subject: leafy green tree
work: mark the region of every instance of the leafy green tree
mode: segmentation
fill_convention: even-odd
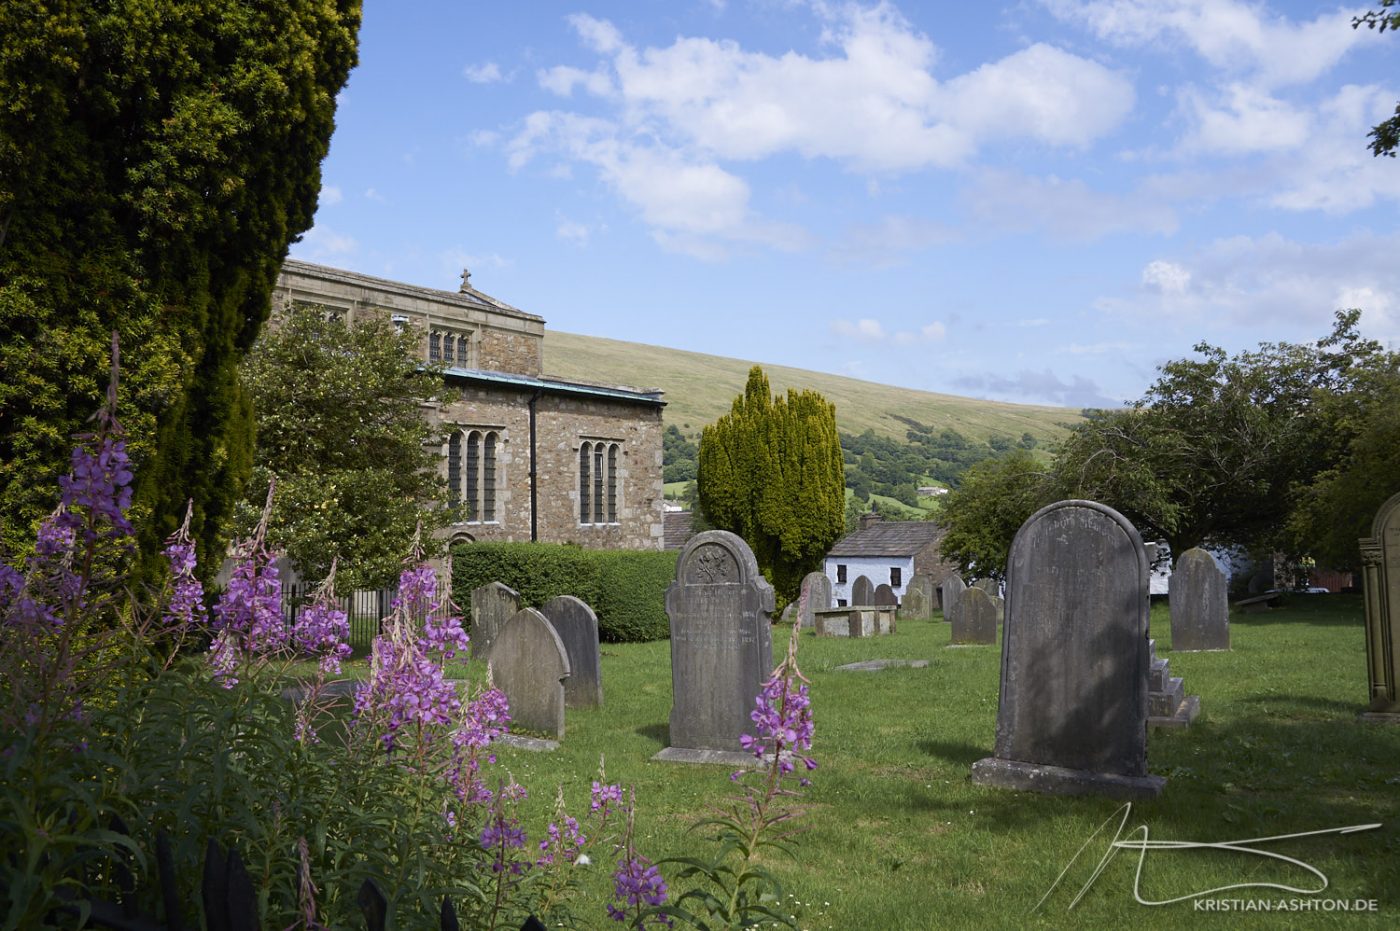
[[[332,558],[338,558],[337,582],[343,590],[389,585],[396,577],[420,520],[426,535],[451,519],[444,485],[437,476],[436,435],[421,411],[420,402],[441,386],[440,373],[417,362],[417,334],[411,329],[400,333],[387,319],[358,319],[352,327],[314,307],[295,307],[279,318],[260,338],[241,369],[257,415],[257,439],[252,483],[239,512],[239,530],[246,535],[257,522],[269,483],[275,475],[276,487],[267,537],[270,548],[286,552],[305,578],[320,579],[328,572]]]
[[[675,425],[671,424],[667,426],[663,434],[663,480],[668,483],[694,480],[696,473],[696,462],[698,451],[696,445],[688,440]]]
[[[1400,104],[1397,104],[1395,116],[1375,126],[1369,134],[1373,141],[1370,146],[1375,156],[1395,157],[1397,148],[1400,148]],[[1381,0],[1378,9],[1369,11],[1353,18],[1353,29],[1358,28],[1363,24],[1382,33],[1388,29],[1394,31],[1400,30],[1400,11],[1391,11],[1396,7],[1398,0]]]
[[[70,439],[101,399],[112,331],[120,334],[123,360],[121,411],[138,477],[134,513],[142,552],[150,557],[183,517],[187,498],[196,502],[192,527],[205,565],[217,565],[232,510],[251,468],[252,410],[236,372],[268,312],[269,296],[289,242],[311,225],[334,116],[335,97],[355,62],[360,0],[289,0],[276,4],[229,0],[111,0],[8,0],[0,6],[0,292],[0,517],[6,544],[22,547],[37,521],[55,505],[55,478],[66,466]]]
[[[1229,358],[1220,348],[1201,343],[1195,347],[1199,357],[1165,363],[1155,384],[1128,410],[1099,413],[1074,429],[1055,460],[1055,486],[1058,496],[1092,498],[1120,510],[1148,537],[1166,539],[1175,555],[1208,542],[1291,548],[1286,528],[1297,490],[1339,460],[1350,437],[1340,426],[1337,398],[1346,397],[1392,363],[1378,343],[1359,337],[1359,311],[1338,312],[1332,334],[1314,344],[1267,343]]]
[[[832,404],[815,391],[790,389],[785,396],[773,396],[761,367],[752,368],[743,394],[734,400],[731,412],[703,430],[699,450],[697,486],[702,511],[713,526],[735,532],[749,543],[763,571],[783,600],[795,599],[803,575],[819,566],[824,554],[844,532],[845,497],[842,453]]]
[[[939,548],[943,557],[958,563],[962,572],[999,577],[1003,575],[1014,535],[1027,518],[1041,507],[1057,499],[1052,474],[1046,465],[1026,450],[1014,449],[1002,457],[981,462],[965,472],[961,485],[944,496],[939,521],[948,529]]]

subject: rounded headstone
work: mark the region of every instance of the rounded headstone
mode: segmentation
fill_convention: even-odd
[[[1225,575],[1210,553],[1200,548],[1192,548],[1183,553],[1177,561],[1169,581],[1169,602],[1173,652],[1229,650],[1228,593]]]
[[[470,653],[473,658],[483,658],[488,655],[492,642],[506,622],[522,608],[520,594],[502,583],[494,581],[471,590],[471,603]]]
[[[974,587],[964,592],[959,600],[957,610],[952,618],[951,643],[961,645],[995,645],[997,637],[997,607],[994,600],[982,589]]]
[[[857,577],[852,584],[851,593],[851,606],[868,606],[874,604],[874,585],[868,577],[862,575]]]
[[[488,655],[493,684],[506,695],[512,723],[517,727],[546,734],[557,739],[563,737],[565,724],[565,690],[563,682],[571,673],[565,646],[555,629],[538,610],[527,608],[517,612],[502,627],[492,642]]]
[[[885,582],[876,587],[873,596],[873,605],[879,607],[896,607],[898,600],[891,586]]]
[[[830,579],[822,572],[810,572],[803,578],[798,603],[798,613],[802,628],[811,628],[815,626],[815,613],[831,608],[832,586]]]

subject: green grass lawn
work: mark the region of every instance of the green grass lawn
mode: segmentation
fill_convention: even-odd
[[[1200,912],[1189,902],[1159,907],[1139,906],[1132,897],[1136,855],[1126,850],[1110,863],[1076,908],[1066,911],[1114,832],[1097,840],[1043,907],[1031,910],[1094,831],[1121,807],[1113,800],[1045,797],[974,786],[969,779],[971,763],[993,751],[998,696],[999,648],[947,648],[949,628],[942,620],[904,621],[890,637],[860,640],[801,638],[800,662],[811,683],[819,767],[801,800],[805,833],[796,860],[776,859],[770,864],[800,907],[802,927],[812,929],[1302,927],[1397,927],[1400,915],[1400,729],[1357,722],[1366,691],[1360,598],[1342,595],[1297,597],[1273,613],[1233,618],[1231,653],[1173,654],[1165,605],[1154,606],[1151,622],[1159,653],[1202,701],[1202,714],[1189,730],[1151,733],[1149,770],[1170,780],[1161,798],[1132,805],[1127,828],[1146,825],[1154,840],[1217,842],[1380,822],[1381,830],[1282,842],[1266,848],[1310,863],[1326,875],[1331,885],[1318,899],[1378,899],[1380,914]],[[666,746],[671,694],[668,643],[603,645],[604,709],[569,712],[563,747],[550,754],[502,748],[498,765],[532,790],[527,810],[536,837],[561,785],[572,809],[584,810],[600,754],[606,754],[608,778],[636,787],[638,847],[651,858],[706,850],[686,826],[732,791],[727,768],[655,763],[650,757]],[[1143,897],[1161,900],[1234,882],[1271,882],[1308,887],[1314,877],[1279,861],[1214,850],[1152,852],[1143,873]],[[604,927],[602,903],[610,893],[610,861],[603,856],[586,870],[585,927]],[[874,658],[928,658],[929,667],[865,673],[836,672],[840,664]],[[1279,900],[1291,893],[1254,889],[1221,893],[1219,898]],[[786,628],[774,628],[775,655],[786,645]]]

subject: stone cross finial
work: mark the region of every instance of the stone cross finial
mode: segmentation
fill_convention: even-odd
[[[462,283],[460,291],[464,292],[470,289],[470,280],[471,274],[468,268],[464,267],[461,275]]]

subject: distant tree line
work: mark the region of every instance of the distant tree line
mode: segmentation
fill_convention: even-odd
[[[1167,540],[1175,557],[1200,544],[1229,544],[1312,559],[1337,569],[1357,566],[1357,538],[1366,534],[1377,507],[1400,488],[1400,354],[1359,336],[1360,310],[1338,311],[1332,333],[1312,344],[1268,343],[1233,356],[1205,342],[1195,346],[1195,357],[1167,362],[1143,397],[1125,409],[1091,412],[1056,449],[1048,465],[1019,450],[975,465],[943,503],[942,518],[949,527],[943,552],[966,567],[999,574],[1017,527],[1040,506],[1065,498],[1087,498],[1109,504],[1130,519],[1147,540]]]

